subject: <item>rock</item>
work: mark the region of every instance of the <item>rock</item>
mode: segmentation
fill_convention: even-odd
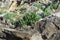
[[[60,17],[60,12],[57,12],[53,15],[59,17]]]
[[[26,38],[28,39],[32,36],[26,31],[21,31],[13,29],[7,28],[2,28],[2,31],[10,35],[13,35],[19,38],[21,38],[25,39]]]
[[[60,32],[57,31],[60,30],[60,14],[59,13],[55,13],[57,14],[54,14],[42,19],[43,20],[39,20],[36,24],[35,22],[35,25],[33,25],[35,30],[38,30],[39,31],[41,35],[44,40],[59,40],[60,34]]]
[[[13,1],[13,2],[10,7],[8,11],[15,11],[17,8],[17,1]]]
[[[30,40],[43,40],[41,34],[40,33],[37,33],[33,34]]]
[[[18,8],[17,7],[20,3],[21,0],[1,0],[0,3],[0,8],[7,10],[8,12],[10,11],[14,11]],[[18,1],[19,3],[17,3]]]
[[[0,37],[1,39],[5,39],[6,38],[6,34],[2,32],[0,32]]]
[[[25,40],[60,40],[60,18],[59,14],[60,16],[59,12],[58,14],[54,14],[44,18],[41,20],[41,19],[33,25],[32,26],[28,26],[30,27],[25,30],[19,30],[8,28],[3,28],[5,27],[1,28],[2,30],[0,31],[3,31],[6,35],[9,39],[10,38],[10,40],[12,40],[11,38],[13,38],[15,39],[14,40],[17,40],[15,38],[18,38],[17,37],[22,39]],[[1,27],[2,27],[2,26],[1,25]],[[32,27],[34,28],[31,28]],[[30,28],[30,29],[29,30],[29,28]],[[8,37],[8,35],[9,35],[9,36]],[[1,37],[2,37],[2,36],[1,35]]]
[[[45,28],[43,32],[42,31],[42,35],[44,35],[48,38],[49,38],[53,35],[51,34],[57,33],[57,29],[53,23],[49,22],[47,22],[45,26]]]
[[[8,9],[12,2],[11,0],[0,0],[0,8],[3,8]]]

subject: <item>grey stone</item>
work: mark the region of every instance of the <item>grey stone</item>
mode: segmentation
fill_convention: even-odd
[[[12,1],[10,0],[0,0],[0,8],[9,8],[10,4],[11,6]]]

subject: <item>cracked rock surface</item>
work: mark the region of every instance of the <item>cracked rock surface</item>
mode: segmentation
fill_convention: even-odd
[[[43,19],[43,20],[37,22],[34,27],[35,27],[35,29],[39,31],[42,36],[43,39],[46,40],[60,40],[60,34],[59,33],[60,29],[60,25],[59,27],[60,23],[60,16],[59,18],[57,13],[57,15],[55,14],[56,15],[52,15]]]
[[[56,15],[58,15],[59,14],[55,15],[56,14],[52,15],[51,15],[45,18],[44,18],[41,20],[37,22],[36,21],[36,25],[35,23],[32,27],[35,27],[33,29],[25,31],[26,30],[18,32],[19,31],[14,29],[13,31],[13,28],[11,32],[11,30],[7,30],[12,28],[6,28],[2,33],[2,30],[0,30],[0,39],[4,40],[11,40],[13,37],[13,40],[18,40],[16,39],[21,40],[60,40],[60,25],[59,27],[60,23],[60,17]],[[1,25],[0,29],[4,28],[6,26],[2,27]],[[23,35],[25,36],[20,36]],[[15,31],[14,32],[14,30],[15,30]],[[21,33],[20,34],[20,32],[21,32]],[[28,38],[28,36],[29,36],[29,37]],[[7,38],[8,36],[8,39]],[[21,39],[21,37],[22,37],[22,38]]]

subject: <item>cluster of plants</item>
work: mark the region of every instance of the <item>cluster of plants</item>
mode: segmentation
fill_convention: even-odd
[[[24,28],[25,25],[30,25],[30,26],[40,19],[41,17],[39,15],[32,11],[28,11],[30,12],[26,12],[22,19],[18,19],[14,24],[15,25],[20,26]]]
[[[44,14],[45,16],[49,16],[51,11],[53,10],[51,9],[57,9],[59,5],[59,2],[54,2],[52,3],[48,6],[48,7],[44,9]]]
[[[42,5],[44,5],[38,2],[35,3],[35,7],[39,8],[43,10],[43,13],[39,15],[43,18],[50,15],[50,13],[52,10],[53,9],[57,9],[59,5],[59,2],[58,1],[54,1],[53,3],[48,4],[48,6],[44,8]]]
[[[15,18],[16,14],[12,12],[7,12],[5,16],[4,14],[4,18],[8,20],[9,20],[12,25],[19,26],[23,28],[25,28],[26,25],[30,25],[30,26],[40,19],[41,18],[40,15],[36,14],[36,12],[32,11],[28,11],[30,12],[26,12],[22,18],[23,19],[19,18],[16,20],[14,20],[14,16]]]
[[[23,19],[19,18],[16,20],[12,19],[16,16],[16,13],[11,12],[7,12],[7,13],[4,17],[4,18],[9,19],[12,25],[19,26],[25,28],[25,25],[30,25],[30,26],[36,22],[41,18],[43,18],[50,15],[50,13],[52,9],[56,9],[58,7],[59,3],[60,2],[54,2],[48,5],[47,7],[43,8],[42,4],[43,6],[43,4],[37,2],[37,4],[36,2],[34,6],[38,8],[38,9],[42,9],[43,11],[44,12],[40,14],[40,15],[33,11],[34,10],[27,12],[23,13],[26,14],[21,18]],[[22,6],[20,7],[18,7],[20,8],[16,11],[20,13],[21,12],[26,9]],[[0,9],[0,12],[1,13],[4,13],[2,12],[1,11]]]

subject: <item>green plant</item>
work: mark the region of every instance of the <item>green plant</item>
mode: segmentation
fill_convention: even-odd
[[[15,26],[17,23],[17,26],[19,26],[23,28],[24,28],[24,27],[26,24],[24,20],[23,19],[19,19],[15,22]]]
[[[52,9],[56,9],[58,7],[59,3],[60,2],[54,2],[52,3],[44,9],[42,14],[41,14],[43,18],[50,15],[50,11],[51,13]]]
[[[38,8],[38,9],[42,9],[43,11],[42,15],[41,13],[40,15],[33,11],[26,12],[24,16],[23,16],[21,20],[20,18],[16,20],[12,19],[17,15],[15,13],[11,12],[6,12],[6,16],[5,14],[4,18],[10,20],[11,24],[17,26],[21,26],[19,27],[25,28],[25,25],[30,25],[30,26],[40,19],[41,18],[43,18],[50,15],[51,10],[57,8],[59,3],[57,2],[52,3],[48,6],[45,8],[43,8],[41,3],[36,2],[35,4],[34,2],[34,6]],[[17,11],[18,13],[19,11],[19,13],[24,11],[26,8],[24,6],[20,6]],[[0,14],[5,13],[5,11],[1,10],[0,9]]]
[[[42,10],[45,8],[41,5],[44,5],[38,2],[35,2],[34,5],[36,7],[39,9],[43,9]]]
[[[16,16],[17,15],[11,12],[7,12],[5,16],[4,14],[4,18],[10,20],[11,24],[14,24],[15,20],[12,18]]]
[[[15,16],[17,15],[11,12],[6,12],[8,13],[4,16],[6,19],[10,19],[14,17]]]
[[[31,11],[26,13],[25,14],[23,18],[23,19],[27,25],[32,25],[33,24],[40,19],[40,16],[34,12]]]
[[[25,25],[30,25],[30,26],[40,19],[40,16],[34,12],[30,12],[32,11],[25,13],[25,14],[22,19],[18,19],[14,24],[14,25],[19,26],[23,28],[25,28]]]
[[[3,14],[7,12],[2,9],[0,9],[0,14]]]
[[[9,19],[11,24],[14,25],[14,24],[16,21],[17,20]]]
[[[59,3],[60,2],[53,2],[52,5],[53,8],[56,9],[58,7]]]
[[[50,15],[51,9],[49,5],[44,11],[44,15],[45,17]]]
[[[19,13],[25,10],[26,8],[22,5],[23,6],[19,6],[17,12],[19,12]]]

